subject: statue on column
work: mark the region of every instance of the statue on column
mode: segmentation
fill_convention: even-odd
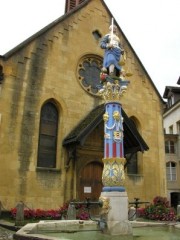
[[[112,18],[112,23],[110,27],[109,28],[110,32],[103,37],[100,43],[100,47],[105,50],[104,54],[103,67],[102,71],[113,77],[115,76],[119,78],[122,70],[122,68],[119,63],[121,58],[124,53],[124,50],[121,45],[119,37],[117,35],[117,25],[116,27],[113,23],[113,19]]]
[[[103,116],[104,122],[104,157],[102,160],[104,164],[102,175],[103,188],[101,194],[100,199],[106,198],[108,205],[103,204],[104,211],[100,215],[104,217],[107,224],[107,232],[111,235],[132,235],[132,227],[128,220],[128,199],[125,187],[125,176],[124,167],[126,160],[124,156],[124,142],[123,123],[121,99],[122,95],[126,91],[129,81],[125,79],[126,75],[121,63],[119,63],[124,53],[124,51],[121,45],[119,37],[117,35],[117,27],[113,23],[113,18],[110,28],[110,33],[105,35],[100,42],[100,47],[105,50],[103,62],[103,68],[100,73],[101,87],[98,94],[105,100],[105,112]]]

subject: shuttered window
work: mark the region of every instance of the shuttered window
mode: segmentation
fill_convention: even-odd
[[[70,9],[69,7],[70,10],[74,8],[76,5],[76,0],[71,0],[70,3]]]
[[[56,158],[57,140],[58,120],[58,112],[56,106],[51,102],[49,102],[44,105],[43,106],[41,110],[40,120],[39,137],[38,156],[37,167],[41,167],[54,168],[56,167]]]
[[[68,0],[66,4],[67,7],[65,8],[67,8],[66,11],[67,12],[68,12],[76,7],[80,4],[86,0]]]

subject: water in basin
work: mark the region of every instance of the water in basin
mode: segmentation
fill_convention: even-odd
[[[152,227],[148,226],[150,227],[141,227],[133,228],[133,236],[113,236],[107,235],[99,231],[82,231],[65,233],[61,232],[61,233],[50,232],[42,233],[48,236],[55,237],[59,239],[68,240],[78,240],[82,239],[89,240],[122,240],[120,239],[127,240],[155,240],[179,240],[180,238],[180,230],[170,226],[171,227],[163,226],[159,227],[155,226],[156,227]]]

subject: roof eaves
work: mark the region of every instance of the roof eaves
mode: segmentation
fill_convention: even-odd
[[[166,98],[164,99],[168,98],[168,95],[170,91],[173,93],[180,93],[180,87],[178,86],[166,86],[165,89],[163,96],[163,98]]]
[[[179,86],[180,84],[180,78],[179,76],[177,83]]]
[[[89,113],[85,119],[74,128],[69,135],[65,138],[63,142],[63,146],[71,144],[75,142],[78,143],[82,142],[85,137],[96,128],[97,125],[103,120],[102,116],[105,111],[104,104],[101,105],[97,107]],[[122,108],[122,115],[124,119],[124,123],[126,127],[130,133],[134,138],[136,143],[135,144],[139,151],[143,152],[149,149],[149,148],[139,133],[126,114]],[[88,124],[87,120],[91,115],[92,120]],[[86,127],[82,126],[87,123]]]
[[[164,92],[163,97],[165,100],[168,96],[168,94],[170,90],[170,86],[166,86]]]
[[[179,108],[180,103],[180,99],[174,103],[171,107],[164,109],[163,118],[170,114],[171,113],[178,108]]]
[[[124,121],[126,125],[126,126],[134,137],[139,144],[142,152],[144,152],[144,151],[149,149],[148,145],[146,143],[143,139],[140,134],[137,130],[136,128],[132,123],[129,118],[126,114],[124,110],[122,108],[122,112],[124,119],[125,117],[125,121]]]
[[[97,107],[88,114],[71,132],[64,140],[63,142],[63,146],[69,144],[73,142],[80,142],[83,137],[84,136],[88,134],[93,131],[98,124],[102,121],[102,114],[104,113],[105,107],[104,109],[104,104],[101,105]],[[87,125],[86,122],[86,120],[89,119],[89,116],[93,116],[91,115],[96,113],[98,114],[94,117],[90,117],[93,119],[89,121]],[[85,127],[83,126],[86,125]]]

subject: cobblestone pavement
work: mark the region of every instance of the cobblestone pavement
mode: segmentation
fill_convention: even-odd
[[[0,228],[0,240],[12,240],[13,238],[13,236],[14,232],[1,227]]]

